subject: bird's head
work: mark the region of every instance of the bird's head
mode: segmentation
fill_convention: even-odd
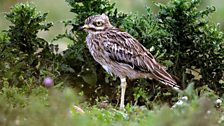
[[[88,32],[91,33],[104,31],[108,29],[113,27],[109,21],[109,19],[107,15],[103,14],[101,15],[96,15],[88,17],[85,21],[85,24],[79,28],[82,29],[83,29]]]

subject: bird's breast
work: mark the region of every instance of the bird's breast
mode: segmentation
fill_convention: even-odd
[[[90,52],[94,59],[98,62],[102,62],[104,59],[105,61],[105,59],[104,55],[105,56],[102,46],[100,44],[102,40],[96,35],[91,35],[91,34],[87,36],[86,40],[87,46]]]
[[[93,39],[91,35],[88,35],[86,39],[86,43],[89,50],[91,54],[92,55],[93,55],[96,49],[97,43],[94,43]]]

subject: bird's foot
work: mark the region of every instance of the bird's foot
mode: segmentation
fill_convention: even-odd
[[[125,108],[124,104],[120,104],[119,110],[120,109],[121,110],[125,110]]]

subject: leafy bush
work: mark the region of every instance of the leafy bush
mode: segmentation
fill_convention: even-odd
[[[223,79],[224,71],[224,49],[223,43],[224,37],[223,32],[220,31],[218,25],[211,24],[208,20],[211,13],[215,11],[215,7],[208,7],[203,10],[198,10],[200,0],[172,0],[169,4],[165,5],[159,4],[160,10],[158,15],[158,19],[161,29],[165,30],[167,33],[166,41],[162,41],[163,48],[167,50],[165,58],[166,57],[172,61],[174,65],[170,68],[173,72],[177,76],[182,78],[183,86],[194,80],[196,82],[196,86],[207,85],[222,94],[223,92],[219,89],[223,88],[223,84],[219,83]]]
[[[6,19],[10,21],[11,23],[8,30],[3,31],[2,36],[0,40],[1,54],[0,53],[1,58],[0,67],[0,83],[2,87],[5,82],[11,85],[23,86],[21,85],[28,84],[32,85],[35,84],[41,84],[43,78],[39,76],[45,76],[52,72],[54,55],[48,44],[48,42],[43,39],[38,37],[37,34],[40,30],[48,30],[53,24],[45,22],[47,13],[42,14],[36,10],[36,8],[27,3],[28,4],[18,4],[11,8],[10,12],[5,15]]]
[[[157,4],[160,8],[158,15],[153,16],[149,8],[146,15],[140,16],[131,16],[125,21],[125,25],[123,26],[128,32],[132,34],[156,56],[159,61],[168,67],[170,73],[178,77],[182,80],[182,86],[186,87],[188,83],[192,82],[192,81],[196,82],[196,87],[199,87],[203,85],[209,85],[209,87],[219,92],[217,93],[221,94],[224,93],[220,90],[223,86],[224,64],[223,33],[219,30],[219,26],[212,24],[208,20],[211,13],[215,11],[214,7],[209,7],[204,10],[200,10],[198,9],[200,1],[198,0],[171,0],[167,5]]]
[[[157,61],[163,64],[168,68],[169,68],[173,65],[174,65],[170,59],[165,58],[166,55],[170,55],[167,53],[167,49],[163,47],[163,43],[166,42],[167,34],[168,34],[165,30],[160,27],[157,21],[157,17],[154,16],[150,8],[147,8],[146,11],[147,13],[144,15],[134,14],[130,15],[126,18],[125,18],[124,22],[121,27],[121,29],[123,29],[132,35],[141,43],[156,57]],[[139,80],[133,81],[130,85],[132,91],[128,95],[134,94],[134,98],[136,99],[136,95],[137,96],[139,97],[137,101],[135,100],[139,105],[146,105],[149,107],[151,107],[158,102],[159,103],[164,102],[171,103],[176,100],[175,97],[176,93],[172,91],[172,89],[165,86],[161,84],[160,85],[158,81],[152,80],[141,79]],[[168,72],[172,73],[172,70]]]
[[[39,48],[43,48],[46,46],[47,42],[44,40],[38,37],[37,38],[37,33],[41,30],[49,30],[49,29],[52,25],[52,23],[43,23],[46,19],[47,13],[42,14],[35,9],[35,7],[32,7],[28,4],[18,4],[13,7],[10,12],[6,14],[6,19],[10,21],[13,25],[9,26],[10,28],[7,32],[11,45],[16,46],[20,49],[19,50],[27,54],[32,54]]]

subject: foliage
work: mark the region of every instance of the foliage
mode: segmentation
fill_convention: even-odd
[[[163,47],[163,43],[166,42],[167,34],[167,32],[160,27],[157,21],[157,17],[154,16],[150,8],[147,8],[146,11],[148,13],[141,15],[137,14],[133,14],[129,15],[124,19],[124,23],[122,24],[121,29],[123,29],[129,33],[133,36],[141,43],[156,57],[157,61],[163,64],[168,68],[169,68],[173,65],[175,65],[170,60],[164,57],[166,55],[170,55],[168,54],[167,53],[167,49]],[[132,82],[128,88],[132,90],[133,90],[129,95],[128,93],[128,97],[132,94],[134,94],[135,103],[139,102],[138,103],[139,105],[143,104],[150,108],[153,107],[153,104],[159,104],[165,101],[172,104],[173,100],[175,101],[175,95],[177,94],[170,89],[165,87],[165,86],[154,80],[139,79],[141,80],[133,81]],[[172,73],[171,71],[168,72]]]
[[[153,53],[155,57],[156,57],[159,61],[161,57],[164,57],[161,55],[164,51],[165,54],[166,52],[166,50],[162,50],[163,49],[162,46],[162,41],[165,41],[161,38],[166,37],[167,33],[167,32],[160,28],[157,22],[156,21],[156,16],[155,18],[150,8],[147,8],[146,11],[147,13],[144,15],[134,14],[130,15],[126,18],[125,18],[124,22],[121,27],[123,29],[129,33],[136,38],[141,43],[147,48],[149,49],[151,53]],[[161,50],[163,51],[162,52],[158,52]],[[159,56],[160,55],[162,56]]]
[[[123,28],[125,29],[136,38],[145,46],[156,56],[157,60],[168,67],[168,71],[182,80],[182,84],[183,88],[187,86],[187,84],[193,81],[196,83],[196,87],[199,87],[203,85],[209,85],[209,87],[218,92],[219,95],[224,93],[219,89],[223,88],[224,62],[224,51],[223,47],[224,37],[223,32],[220,30],[218,25],[215,25],[208,21],[211,13],[215,11],[215,7],[208,7],[203,10],[199,10],[200,0],[171,0],[167,5],[157,4],[160,8],[158,13],[155,17],[150,10],[151,9],[147,9],[147,15],[140,16],[138,15],[131,15],[124,21]]]
[[[25,87],[21,88],[15,87],[6,87],[0,91],[0,101],[1,99],[0,108],[0,125],[8,125],[27,126],[31,124],[35,126],[43,125],[52,126],[50,125],[59,126],[69,126],[75,125],[84,126],[88,125],[107,126],[111,126],[116,125],[121,126],[125,125],[130,126],[164,126],[170,125],[177,126],[181,125],[186,126],[200,126],[223,125],[223,114],[222,116],[223,103],[218,106],[220,107],[214,107],[214,97],[196,97],[198,95],[194,94],[191,95],[195,95],[194,99],[190,99],[179,105],[175,107],[171,108],[165,105],[161,107],[157,107],[151,110],[146,109],[145,107],[131,106],[127,106],[125,111],[117,110],[111,107],[105,109],[94,106],[87,106],[84,104],[80,104],[76,94],[75,94],[71,88],[60,89],[54,88],[47,89],[41,86],[37,86],[34,88],[29,88]],[[79,106],[85,113],[79,113],[73,106]]]
[[[165,30],[168,34],[166,40],[162,42],[163,48],[167,49],[166,57],[172,61],[174,65],[170,68],[174,73],[180,77],[182,77],[182,81],[185,85],[193,80],[196,81],[196,85],[198,86],[206,84],[213,89],[217,91],[222,94],[223,92],[218,89],[223,88],[223,84],[219,83],[222,78],[224,74],[224,55],[223,42],[224,34],[220,31],[219,26],[211,24],[208,20],[211,13],[215,11],[215,7],[208,7],[202,11],[198,9],[201,0],[172,0],[169,4],[165,5],[159,4],[160,10],[158,16],[159,23],[161,28]]]
[[[52,23],[44,23],[42,22],[46,20],[47,13],[41,14],[34,8],[36,7],[32,7],[28,4],[20,4],[14,6],[9,13],[6,14],[6,19],[10,21],[13,25],[9,26],[10,28],[7,32],[9,37],[9,41],[10,41],[12,45],[20,47],[19,48],[19,50],[23,52],[28,54],[32,54],[39,48],[44,48],[44,45],[45,47],[47,43],[46,41],[42,39],[37,37],[37,32],[38,34],[39,30],[49,30],[49,29],[52,25]]]
[[[48,44],[48,42],[43,39],[38,37],[37,33],[42,30],[47,31],[53,24],[45,22],[47,13],[42,14],[36,10],[36,8],[27,3],[28,4],[18,4],[11,8],[10,12],[6,13],[5,18],[11,22],[8,30],[3,31],[2,36],[0,40],[1,54],[0,53],[1,58],[0,67],[0,81],[1,87],[6,83],[13,85],[21,86],[25,84],[41,84],[43,79],[39,76],[45,76],[49,74],[51,70],[53,72],[52,67],[54,56],[53,52]]]

